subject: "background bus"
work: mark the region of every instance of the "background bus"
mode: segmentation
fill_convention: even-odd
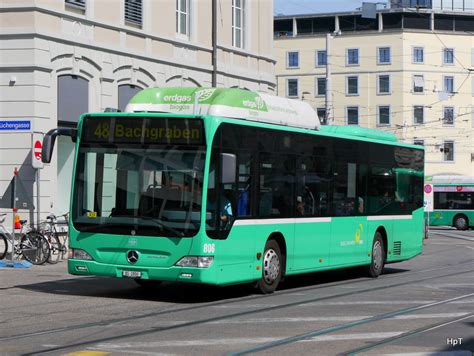
[[[434,192],[434,209],[429,216],[429,222],[430,226],[453,226],[460,230],[464,230],[474,227],[474,176],[462,176],[440,175],[428,178],[427,182],[432,183]]]
[[[316,112],[306,103],[238,89],[164,88],[143,90],[131,100],[126,113],[103,113],[82,115],[78,128],[71,214],[69,273],[76,274],[134,278],[142,286],[153,281],[180,281],[221,285],[255,282],[262,293],[273,292],[283,276],[346,267],[363,266],[372,277],[379,276],[385,264],[409,259],[421,253],[423,236],[423,149],[419,146],[400,144],[392,134],[354,127],[319,127]],[[52,134],[46,136],[45,151],[49,145]]]

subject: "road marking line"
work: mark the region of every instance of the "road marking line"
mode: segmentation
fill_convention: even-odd
[[[300,342],[311,342],[334,341],[354,340],[375,339],[381,339],[393,337],[403,334],[406,331],[397,331],[395,332],[390,332],[368,333],[357,333],[349,334],[331,335],[317,336],[299,341]]]
[[[108,355],[111,353],[109,352],[97,351],[85,350],[81,350],[83,351],[79,351],[65,354],[65,356],[103,356]]]

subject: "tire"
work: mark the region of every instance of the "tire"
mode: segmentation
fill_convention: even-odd
[[[0,260],[4,259],[6,257],[8,249],[8,242],[7,238],[4,234],[0,234]]]
[[[454,222],[454,227],[459,230],[467,230],[469,225],[467,217],[463,215],[459,215],[455,217]]]
[[[385,260],[385,247],[383,242],[382,235],[377,231],[374,237],[372,248],[371,259],[371,264],[367,268],[367,275],[372,278],[376,278],[382,274],[384,268]]]
[[[157,287],[163,282],[158,280],[142,279],[134,279],[134,280],[139,286],[143,288],[152,289]]]
[[[259,292],[263,294],[269,294],[274,292],[277,288],[280,281],[282,277],[282,272],[283,260],[280,249],[278,243],[274,240],[268,240],[265,246],[264,251],[262,262],[262,277],[257,283],[256,287]]]
[[[48,260],[50,253],[50,249],[48,240],[42,235],[37,232],[30,232],[23,237],[21,241],[20,246],[22,253],[25,259],[35,265],[39,265],[43,264]]]
[[[53,264],[57,264],[61,256],[61,244],[56,234],[52,233],[45,235],[49,243],[50,250],[50,254],[47,260],[48,263]]]

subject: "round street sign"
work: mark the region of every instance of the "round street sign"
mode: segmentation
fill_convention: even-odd
[[[41,155],[42,145],[41,141],[37,140],[34,144],[34,157],[39,161],[41,161]]]
[[[426,194],[430,194],[432,191],[432,185],[430,184],[426,184],[424,187],[424,191]]]

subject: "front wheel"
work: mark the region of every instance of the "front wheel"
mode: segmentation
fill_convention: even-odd
[[[39,265],[44,264],[48,260],[50,253],[50,247],[48,242],[46,238],[42,235],[36,232],[30,232],[23,237],[20,244],[21,251],[25,259],[35,265]]]
[[[372,255],[371,264],[368,266],[367,273],[369,277],[376,278],[382,273],[384,267],[385,261],[385,248],[382,236],[378,231],[374,237],[372,249]]]
[[[468,222],[467,217],[463,215],[459,215],[458,217],[457,215],[454,221],[454,226],[459,230],[466,230],[468,227]]]
[[[282,269],[283,263],[281,252],[278,243],[274,240],[269,240],[266,244],[264,250],[262,266],[262,275],[261,279],[257,283],[257,290],[263,294],[269,294],[274,292],[278,286],[282,276]]]

